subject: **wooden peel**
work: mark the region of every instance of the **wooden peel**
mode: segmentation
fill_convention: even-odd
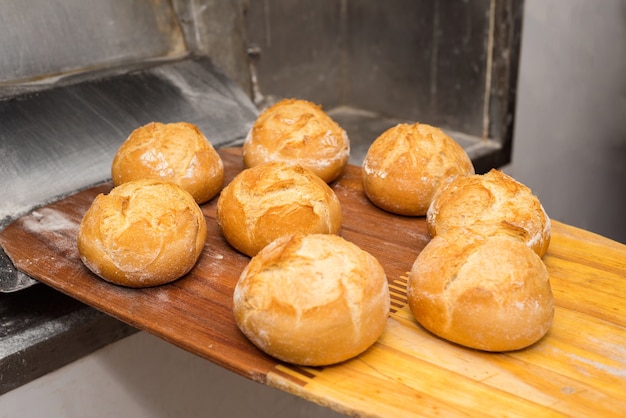
[[[344,219],[341,235],[377,257],[386,271],[392,295],[392,311],[385,331],[379,341],[362,355],[339,365],[321,368],[305,368],[281,363],[258,350],[237,330],[232,313],[232,290],[249,258],[233,250],[223,238],[215,219],[216,198],[202,206],[207,222],[209,238],[198,263],[190,273],[172,284],[147,289],[129,289],[109,284],[89,272],[80,261],[75,243],[78,224],[94,197],[111,189],[109,182],[81,192],[39,209],[15,221],[0,233],[0,243],[19,270],[110,315],[246,377],[282,389],[347,414],[374,416],[490,415],[617,416],[626,409],[626,246],[597,235],[554,221],[551,245],[544,259],[549,271],[556,303],[555,319],[551,330],[545,338],[527,349],[509,353],[485,353],[458,346],[437,338],[420,327],[412,317],[406,301],[406,276],[417,255],[429,241],[425,219],[392,215],[373,206],[362,192],[359,167],[349,166],[344,175],[331,185],[342,203]],[[243,169],[240,148],[227,148],[219,151],[224,162],[227,182]]]

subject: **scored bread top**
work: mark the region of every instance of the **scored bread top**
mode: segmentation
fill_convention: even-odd
[[[473,164],[462,147],[440,129],[426,124],[414,123],[416,124],[399,124],[387,130],[372,143],[367,153],[362,166],[362,176],[364,191],[374,204],[389,212],[411,216],[420,216],[425,215],[435,192],[445,183],[460,175],[474,174]]]
[[[82,261],[91,271],[103,278],[114,283],[132,287],[141,287],[162,284],[178,278],[192,268],[203,249],[206,237],[206,223],[202,212],[191,195],[175,184],[148,179],[143,179],[125,183],[115,188],[107,195],[98,195],[84,216],[79,228],[78,246]]]
[[[214,197],[220,190],[223,184],[224,172],[223,163],[220,156],[196,125],[186,122],[166,123],[152,122],[134,130],[118,150],[112,162],[111,170],[113,183],[117,186],[129,181],[148,178],[172,182],[177,184],[190,193],[198,203],[203,203]]]
[[[539,256],[518,239],[503,235],[484,238],[469,234],[458,233],[434,237],[417,258],[409,275],[407,290],[410,308],[418,322],[427,329],[443,338],[469,347],[490,351],[504,351],[521,349],[534,343],[546,334],[551,325],[554,312],[554,302],[547,270]]]
[[[250,167],[269,162],[285,162],[300,165],[312,171],[326,182],[331,182],[342,173],[348,162],[350,150],[350,145],[348,135],[320,106],[305,100],[297,99],[284,99],[265,110],[257,118],[243,144],[243,157],[245,166]]]
[[[231,245],[245,254],[252,256],[276,238],[286,234],[297,233],[325,233],[336,234],[340,229],[342,220],[341,205],[334,191],[320,178],[311,171],[300,166],[279,162],[272,162],[246,169],[237,175],[224,189],[220,195],[217,206],[217,219],[224,235]]]
[[[457,229],[470,231],[481,236],[500,234],[514,236],[522,240],[540,256],[544,255],[549,245],[551,230],[551,222],[539,200],[528,187],[499,170],[493,169],[483,175],[474,175],[456,178],[437,193],[427,213],[427,226],[431,236],[448,233]]]
[[[235,288],[233,300],[235,316],[239,327],[250,340],[269,354],[292,363],[311,365],[324,365],[342,361],[360,353],[372,344],[383,331],[389,311],[390,300],[385,271],[375,258],[352,243],[336,235],[320,234],[297,235],[284,236],[272,242],[254,257],[243,272]]]

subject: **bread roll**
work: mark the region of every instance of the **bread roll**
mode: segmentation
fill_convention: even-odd
[[[390,300],[388,286],[384,270],[380,264],[373,256],[339,236],[324,234],[283,236],[270,244],[255,256],[244,270],[236,285],[233,298],[236,323],[243,333],[257,346],[271,356],[290,363],[311,366],[322,366],[341,362],[362,353],[376,341],[383,332],[389,312]]]
[[[462,147],[440,129],[426,124],[414,123],[416,124],[400,124],[387,130],[374,141],[369,148],[362,166],[362,180],[365,193],[376,206],[393,213],[410,216],[421,216],[425,215],[435,192],[442,185],[456,176],[474,174],[472,162]]]
[[[342,219],[340,202],[332,189],[320,178],[312,172],[302,167],[280,162],[259,165],[242,171],[222,190],[217,205],[217,219],[226,240],[235,248],[246,255],[253,256],[273,240],[285,234],[298,233],[323,233],[336,234],[340,230]]]
[[[215,196],[222,189],[224,174],[224,168],[221,158],[212,145],[195,125],[185,122],[181,122],[165,124],[157,122],[153,122],[134,130],[118,150],[112,162],[112,178],[114,185],[118,186],[129,181],[147,178],[172,182],[177,184],[192,195],[198,204],[206,202]]]
[[[78,236],[78,248],[82,261],[92,272],[111,283],[131,287],[146,287],[164,284],[176,280],[188,272],[195,264],[203,249],[207,233],[206,221],[201,210],[190,194],[175,184],[149,179],[128,182],[116,187],[107,195],[101,194],[97,196],[81,221]]]
[[[507,236],[495,236],[483,238],[465,234],[436,235],[417,257],[408,277],[407,294],[411,311],[417,320],[424,328],[445,339],[468,347],[488,351],[507,351],[520,349],[535,343],[547,333],[551,325],[554,312],[554,301],[547,270],[540,257],[518,239]]]
[[[246,167],[253,167],[266,162],[286,162],[300,165],[310,170],[327,182],[335,180],[344,170],[348,162],[350,149],[348,136],[344,130],[323,111],[321,107],[305,100],[291,99],[284,99],[262,112],[253,125],[243,145],[243,159]]]
[[[541,257],[545,254],[549,245],[551,234],[551,222],[539,200],[529,188],[499,170],[494,169],[483,175],[475,175],[457,178],[437,193],[427,214],[427,226],[431,236],[449,233],[456,230],[461,230],[482,236],[501,234],[513,236],[522,240]]]

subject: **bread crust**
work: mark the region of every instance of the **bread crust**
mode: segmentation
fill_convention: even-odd
[[[393,213],[410,216],[424,216],[436,191],[444,184],[457,176],[474,174],[474,168],[470,159],[462,147],[440,129],[426,124],[416,123],[412,124],[399,124],[382,133],[371,145],[362,164],[362,180],[365,193],[376,206]]]
[[[190,193],[199,204],[204,203],[216,196],[223,186],[224,172],[223,163],[218,153],[196,125],[186,122],[167,123],[151,122],[134,130],[120,147],[113,158],[111,170],[113,183],[116,187],[126,182],[146,178],[174,182]]]
[[[488,351],[508,351],[522,349],[540,340],[550,329],[554,313],[554,301],[547,270],[539,256],[518,239],[507,236],[491,236],[486,238],[465,234],[436,235],[417,257],[409,274],[407,292],[410,308],[415,318],[423,327],[444,339],[472,348]]]
[[[373,256],[339,236],[324,234],[298,235],[284,236],[274,241],[255,256],[242,273],[235,288],[233,299],[236,323],[243,333],[258,347],[270,355],[286,362],[302,365],[321,366],[342,362],[363,352],[377,340],[384,330],[389,312],[390,300],[386,275],[381,265]]]
[[[88,269],[105,280],[115,284],[130,287],[144,287],[160,285],[174,281],[188,272],[196,263],[204,247],[207,231],[204,215],[191,195],[175,184],[156,180],[144,179],[125,183],[113,189],[108,195],[100,194],[94,200],[80,223],[78,237],[78,249],[82,261]]]
[[[263,111],[257,118],[243,144],[243,159],[245,167],[252,167],[269,162],[285,162],[300,165],[312,171],[329,184],[341,175],[348,163],[350,148],[349,138],[346,132],[322,110],[321,106],[305,100],[297,99],[284,99]]]
[[[427,225],[431,237],[456,231],[464,231],[484,237],[498,234],[516,237],[524,242],[542,258],[549,246],[551,234],[551,222],[539,200],[529,188],[501,171],[494,169],[483,175],[474,175],[456,178],[437,193],[427,213]]]
[[[309,170],[302,167],[281,162],[272,162],[245,169],[240,173],[222,190],[217,203],[217,221],[226,240],[236,249],[249,256],[253,256],[272,241],[282,235],[296,233],[318,233],[337,234],[341,228],[342,218],[341,205],[334,191],[320,178]]]

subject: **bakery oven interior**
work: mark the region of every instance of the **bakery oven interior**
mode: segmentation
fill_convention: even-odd
[[[359,165],[370,143],[387,128],[402,121],[418,121],[443,127],[468,150],[479,172],[510,160],[522,1],[443,2],[403,0],[385,1],[324,0],[315,2],[223,0],[105,0],[33,0],[29,2],[4,2],[0,20],[0,157],[0,231],[14,219],[49,202],[108,179],[113,154],[132,130],[150,121],[195,123],[216,147],[241,144],[260,109],[282,97],[298,97],[318,103],[347,130],[351,140],[351,162]],[[2,343],[0,394],[6,393],[130,334],[136,330],[37,282],[14,268],[4,251],[0,251],[0,336]]]
[[[3,56],[0,62],[1,185],[0,220],[3,224],[36,206],[110,178],[110,158],[132,129],[153,120],[167,122],[183,120],[197,124],[216,147],[240,144],[259,110],[282,97],[304,98],[319,104],[347,131],[351,141],[351,163],[359,165],[373,139],[396,123],[416,121],[442,127],[466,149],[479,173],[510,161],[522,14],[522,1],[444,2],[397,0],[387,2],[338,0],[312,2],[231,0],[188,2],[182,0],[153,2],[110,0],[104,2],[68,0],[53,2],[36,0],[37,7],[24,7],[18,2],[4,8],[0,21],[6,34],[0,40]],[[13,269],[5,258],[1,283],[6,292],[31,285],[33,281]]]
[[[246,23],[253,76],[256,82],[253,91],[256,105],[261,107],[284,97],[306,98],[322,105],[348,132],[351,139],[352,163],[359,164],[372,141],[385,129],[401,122],[420,122],[442,127],[466,149],[480,173],[510,161],[522,15],[522,1],[491,1],[453,2],[396,0],[387,2],[337,0],[322,0],[312,5],[304,2],[276,1],[249,2]]]
[[[351,162],[359,165],[370,143],[387,128],[404,121],[418,121],[443,127],[468,150],[479,172],[510,160],[521,18],[521,1],[442,2],[403,0],[383,1],[322,0],[317,2],[222,0],[102,0],[33,0],[29,2],[4,2],[0,19],[0,164],[0,231],[14,219],[49,202],[108,179],[113,154],[133,129],[151,121],[171,122],[184,120],[196,124],[216,147],[241,144],[260,109],[282,97],[298,97],[318,103],[347,130],[351,140]],[[0,395],[12,390],[130,334],[136,330],[37,282],[14,268],[4,251],[0,251],[0,336],[3,348],[0,360]]]

